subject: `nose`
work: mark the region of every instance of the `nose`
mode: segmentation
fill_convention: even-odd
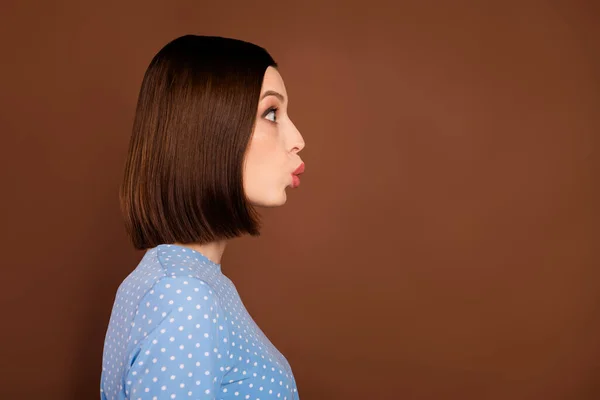
[[[305,142],[302,135],[301,134],[294,124],[292,123],[293,128],[292,131],[292,152],[298,153],[299,152],[305,147]]]

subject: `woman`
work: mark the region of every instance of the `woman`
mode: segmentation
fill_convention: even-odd
[[[228,239],[247,234],[257,236],[260,230],[254,206],[280,206],[286,202],[286,188],[298,186],[304,167],[298,154],[304,147],[304,140],[287,114],[288,97],[276,64],[265,50],[253,44],[232,39],[188,35],[176,39],[160,50],[147,69],[141,88],[120,197],[127,230],[136,249],[147,250],[139,264],[118,289],[105,340],[101,384],[101,399],[298,399],[297,389],[289,364],[256,325],[244,307],[232,282],[222,274],[220,260]]]

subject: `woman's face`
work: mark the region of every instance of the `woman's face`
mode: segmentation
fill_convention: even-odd
[[[256,206],[271,207],[283,205],[286,201],[286,188],[298,186],[299,179],[296,175],[302,171],[303,164],[298,154],[305,146],[304,140],[287,113],[288,101],[287,93],[281,76],[275,68],[269,67],[265,73],[257,113],[256,121],[245,159],[243,184],[246,195],[252,205]]]

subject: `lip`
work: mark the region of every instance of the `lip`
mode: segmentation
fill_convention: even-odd
[[[292,182],[291,184],[292,188],[297,188],[300,184],[300,180],[299,175],[303,173],[305,167],[304,163],[301,163],[291,175],[292,175]]]
[[[293,188],[297,188],[300,184],[300,179],[298,175],[292,175],[292,180],[291,187]]]
[[[303,173],[305,169],[305,164],[303,163],[302,162],[292,174],[293,175],[299,175]]]

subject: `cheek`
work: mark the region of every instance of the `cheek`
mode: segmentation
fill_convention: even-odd
[[[285,185],[285,166],[286,157],[281,145],[276,135],[271,132],[257,132],[253,137],[250,143],[246,157],[244,172],[244,187],[248,197],[257,202],[270,202],[270,197],[275,196],[280,196],[281,192]]]
[[[277,138],[275,134],[271,132],[266,132],[261,130],[256,132],[252,137],[249,147],[249,153],[262,154],[268,153],[273,151],[278,147]]]
[[[258,176],[259,177],[269,170],[269,165],[272,165],[273,161],[273,156],[276,152],[276,144],[274,140],[264,133],[260,132],[254,135],[249,145],[244,169],[245,179],[250,181],[247,183],[255,182]]]
[[[281,151],[277,137],[270,132],[256,132],[249,145],[247,157],[247,166],[249,171],[253,171],[261,169],[266,169],[276,167]]]

